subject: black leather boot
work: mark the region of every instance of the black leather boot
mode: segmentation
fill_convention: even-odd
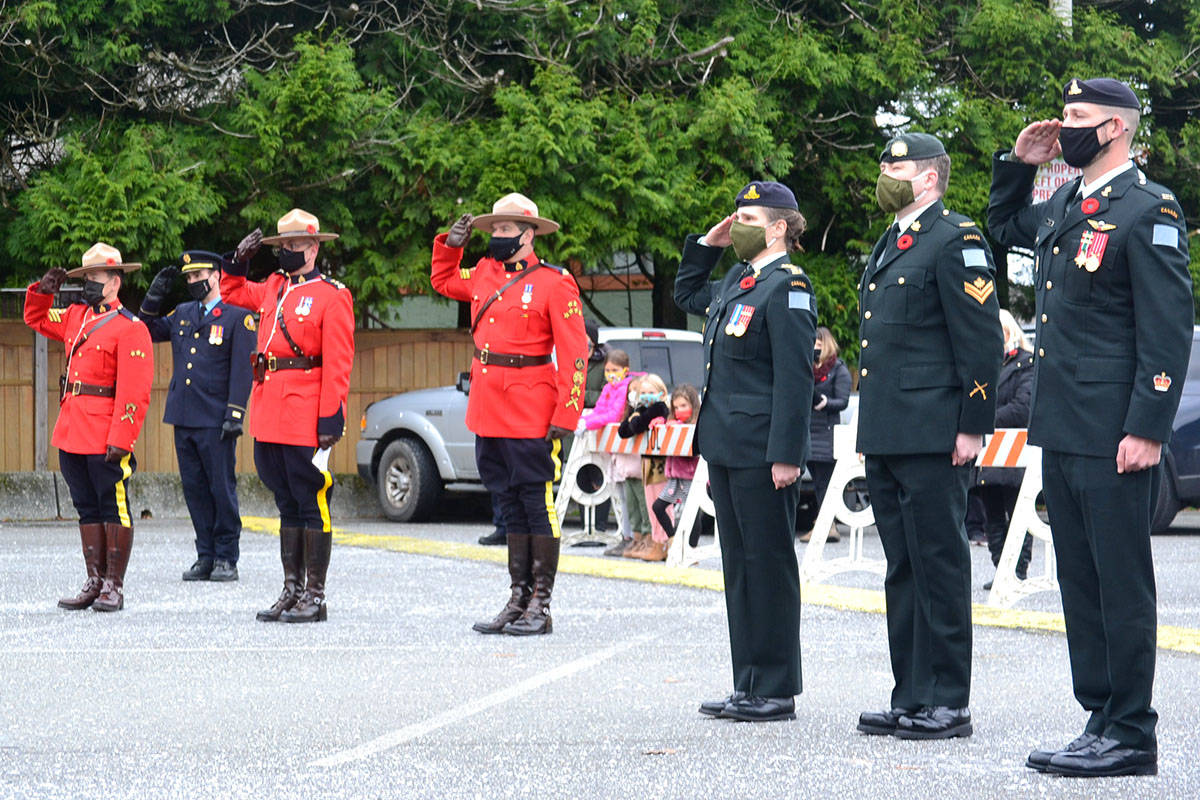
[[[510,575],[511,595],[508,602],[497,616],[491,620],[477,622],[471,627],[475,631],[486,634],[498,634],[503,632],[506,625],[519,619],[524,612],[529,602],[533,588],[530,541],[534,537],[529,534],[511,534],[507,534],[508,559],[508,567]]]
[[[304,530],[298,527],[280,527],[280,554],[284,575],[284,585],[283,590],[277,601],[270,608],[257,612],[256,619],[260,621],[278,621],[283,612],[293,607],[299,599],[304,589],[304,573],[305,563]]]
[[[79,528],[87,578],[79,593],[75,597],[63,598],[58,601],[58,607],[69,610],[81,610],[90,607],[100,594],[106,567],[106,547],[103,523],[80,523]]]
[[[131,551],[133,535],[133,529],[116,523],[105,523],[106,559],[105,578],[99,595],[92,605],[93,610],[104,612],[120,611],[123,607],[123,581]]]
[[[297,623],[323,621],[327,620],[327,608],[325,604],[325,581],[331,553],[332,533],[320,530],[306,529],[304,533],[305,547],[306,581],[304,592],[292,608],[281,613],[280,622]]]
[[[533,591],[524,614],[517,620],[504,626],[503,633],[517,636],[548,634],[552,632],[552,621],[550,613],[550,602],[558,564],[561,539],[551,536],[539,535],[530,537],[530,548],[532,555]]]

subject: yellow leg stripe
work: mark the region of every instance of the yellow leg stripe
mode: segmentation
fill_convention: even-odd
[[[331,519],[328,506],[327,493],[332,484],[332,474],[326,470],[321,472],[324,479],[323,487],[317,492],[317,502],[321,516],[322,524],[322,530],[327,533],[332,531]]]
[[[127,453],[120,462],[122,473],[121,479],[116,483],[115,492],[119,519],[123,527],[132,527],[132,522],[128,507],[126,489],[126,483],[133,473],[130,466],[131,453]]]
[[[553,481],[556,482],[560,481],[562,476],[562,462],[561,457],[562,443],[562,439],[554,439],[552,442],[551,456],[554,466],[554,476]]]
[[[561,531],[556,511],[555,499],[553,491],[553,482],[546,482],[546,505],[548,520],[551,527],[554,538],[561,538]]]

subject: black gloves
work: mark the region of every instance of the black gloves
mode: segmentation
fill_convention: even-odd
[[[47,271],[43,277],[39,280],[37,292],[52,295],[57,293],[67,278],[67,274],[66,270],[60,267],[56,267]]]
[[[168,295],[173,284],[181,272],[177,266],[172,265],[164,268],[158,272],[152,281],[147,291],[140,308],[139,313],[145,316],[157,317],[160,313],[162,303]]]
[[[232,420],[226,420],[222,426],[220,438],[222,441],[231,440],[235,440],[243,434],[243,427],[240,422]]]

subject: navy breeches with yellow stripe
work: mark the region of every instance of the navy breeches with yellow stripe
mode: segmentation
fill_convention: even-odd
[[[132,528],[132,519],[128,502],[129,480],[136,469],[136,459],[132,453],[125,454],[119,462],[105,462],[105,454],[76,454],[60,450],[59,457],[60,469],[79,517],[80,524],[111,523]]]
[[[560,529],[555,506],[553,483],[561,477],[561,440],[548,442],[543,439],[491,437],[476,436],[476,459],[481,479],[498,504],[508,533],[540,535],[560,537]]]
[[[273,493],[280,516],[281,526],[332,532],[329,505],[333,483],[332,472],[318,469],[312,460],[318,449],[310,446],[261,442],[256,440],[254,444],[254,458],[257,471],[262,482]]]

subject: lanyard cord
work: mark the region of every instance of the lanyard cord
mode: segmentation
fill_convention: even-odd
[[[74,347],[68,354],[68,358],[66,366],[66,374],[70,376],[70,369],[73,357],[82,343],[79,339],[89,322],[104,320],[117,312],[116,308],[110,311],[101,316],[95,317],[91,320],[86,317],[91,310],[90,306],[85,312],[84,318],[73,341]],[[98,325],[92,329],[94,331],[100,326]]]

